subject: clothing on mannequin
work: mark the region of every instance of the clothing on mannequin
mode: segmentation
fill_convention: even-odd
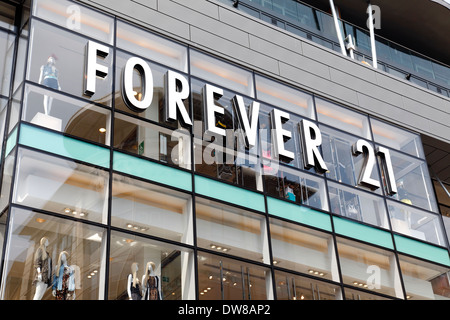
[[[36,251],[34,259],[35,273],[35,278],[33,284],[36,288],[35,294],[32,300],[41,300],[46,290],[51,284],[52,261],[47,250],[49,243],[48,239],[44,236],[40,241],[40,245]]]
[[[131,267],[131,274],[128,276],[127,289],[129,300],[141,300],[142,298],[140,284],[139,280],[137,276],[138,267],[138,263],[134,262]]]
[[[61,90],[58,78],[58,70],[55,65],[57,61],[53,55],[47,58],[47,63],[41,66],[40,71],[39,83],[50,88],[57,90]],[[48,115],[50,114],[53,97],[44,94],[44,99],[43,101],[45,114]]]
[[[143,292],[143,300],[162,300],[161,291],[160,277],[155,274],[156,267],[153,262],[148,262],[146,268],[145,273],[142,278]]]
[[[59,256],[57,264],[55,268],[54,275],[52,291],[54,297],[58,300],[75,300],[75,273],[73,267],[68,265],[68,254],[66,251],[62,251]]]

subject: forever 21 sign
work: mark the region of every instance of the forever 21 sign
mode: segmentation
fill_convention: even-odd
[[[135,112],[141,112],[150,107],[153,97],[153,76],[150,66],[142,59],[138,57],[132,57],[127,62],[122,73],[122,93],[123,99],[128,107]],[[386,183],[387,192],[392,195],[397,192],[392,164],[389,150],[381,146],[374,150],[372,144],[360,138],[352,147],[351,152],[355,155],[364,154],[365,158],[357,183],[373,190],[380,188],[380,181],[371,178],[371,174],[376,163],[376,155],[380,156]],[[177,121],[177,114],[181,115],[182,121],[186,126],[192,126],[192,122],[182,102],[190,96],[189,83],[185,76],[170,69],[165,75],[164,83],[165,89],[165,121]],[[316,171],[322,173],[328,170],[319,149],[322,139],[320,130],[314,122],[303,119],[298,124],[305,170],[314,167]],[[109,71],[107,66],[98,63],[98,57],[105,57],[109,55],[109,47],[89,40],[86,46],[84,92],[87,96],[92,96],[96,91],[96,77],[104,78],[108,75]],[[237,113],[243,132],[243,136],[247,149],[256,145],[260,102],[254,101],[250,104],[248,114],[242,97],[236,94],[232,100]],[[284,148],[284,142],[291,138],[292,133],[283,128],[283,123],[290,119],[288,113],[278,109],[273,109],[270,115],[272,140],[275,160],[281,157],[294,160],[294,153]],[[202,89],[205,118],[205,133],[225,136],[225,130],[216,126],[216,114],[224,114],[224,108],[216,104],[215,100],[223,95],[223,89],[207,84]],[[144,96],[138,100],[133,89],[133,73],[136,68],[141,75]]]

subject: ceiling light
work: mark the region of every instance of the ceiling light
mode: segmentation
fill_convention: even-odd
[[[105,133],[106,132],[106,128],[101,127],[100,129],[99,127],[99,132],[101,133]]]
[[[36,222],[41,223],[45,222],[47,220],[40,218],[36,218]]]

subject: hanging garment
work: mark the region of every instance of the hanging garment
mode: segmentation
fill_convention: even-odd
[[[144,300],[160,300],[160,296],[158,286],[159,288],[159,278],[156,276],[149,276],[146,284]]]

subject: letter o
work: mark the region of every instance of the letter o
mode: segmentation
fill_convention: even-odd
[[[122,85],[122,91],[125,103],[131,110],[137,112],[141,112],[148,108],[151,104],[153,97],[153,79],[152,72],[149,66],[143,59],[137,57],[133,57],[128,60],[126,64],[123,72]],[[143,96],[144,98],[142,100],[138,100],[135,95],[135,92],[133,86],[133,76],[134,68],[140,72],[142,78]]]

